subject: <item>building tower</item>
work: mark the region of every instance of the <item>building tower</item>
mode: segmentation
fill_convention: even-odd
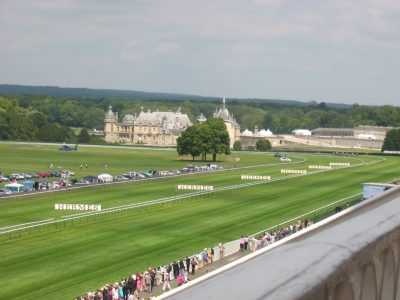
[[[240,140],[240,125],[237,123],[235,118],[231,115],[226,107],[226,102],[225,97],[224,95],[222,102],[222,107],[218,110],[216,110],[213,116],[214,117],[223,119],[227,129],[229,135],[230,141],[230,148],[233,148],[233,145],[235,141]]]
[[[110,104],[109,109],[105,114],[104,127],[104,137],[105,141],[110,143],[114,142],[117,137],[117,125],[116,125],[118,118],[118,113],[113,114],[115,113],[112,111],[112,107]]]

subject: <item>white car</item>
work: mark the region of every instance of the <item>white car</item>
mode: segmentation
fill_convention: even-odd
[[[128,180],[130,179],[122,175],[116,175],[118,176],[114,176],[113,180],[116,181],[123,181]]]
[[[65,176],[74,176],[75,174],[75,173],[69,170],[64,170],[60,173],[67,175]]]
[[[0,175],[0,182],[9,181],[9,178],[4,176]]]
[[[7,189],[0,189],[0,195],[5,194],[10,194],[13,192]]]
[[[15,173],[16,174],[12,174],[11,173],[10,178],[14,178],[18,180],[22,179],[26,179],[25,178],[23,175]]]
[[[280,160],[284,162],[291,162],[292,160],[290,158],[286,157],[281,157]]]

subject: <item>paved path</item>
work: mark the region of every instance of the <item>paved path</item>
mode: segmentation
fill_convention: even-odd
[[[227,264],[251,253],[253,253],[249,250],[241,252],[237,252],[223,258],[215,262],[209,264],[205,266],[201,269],[196,270],[195,275],[189,274],[188,279],[191,280],[202,276]],[[152,296],[156,296],[160,295],[165,292],[162,289],[163,282],[158,286],[154,286],[152,293],[148,293],[143,291],[139,293],[140,298],[148,299]],[[176,288],[178,286],[176,278],[170,282],[172,289]]]

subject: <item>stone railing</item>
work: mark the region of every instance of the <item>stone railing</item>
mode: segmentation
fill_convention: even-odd
[[[400,187],[396,187],[377,197],[369,199],[330,217],[282,240],[251,254],[161,296],[160,299],[302,299],[331,300],[339,299],[358,300],[381,299],[400,299]]]

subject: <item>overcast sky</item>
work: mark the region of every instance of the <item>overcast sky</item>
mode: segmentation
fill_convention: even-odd
[[[0,83],[73,87],[104,88],[196,94],[206,96],[249,97],[368,104],[389,104],[400,106],[400,0],[267,0],[158,0],[0,0]]]

